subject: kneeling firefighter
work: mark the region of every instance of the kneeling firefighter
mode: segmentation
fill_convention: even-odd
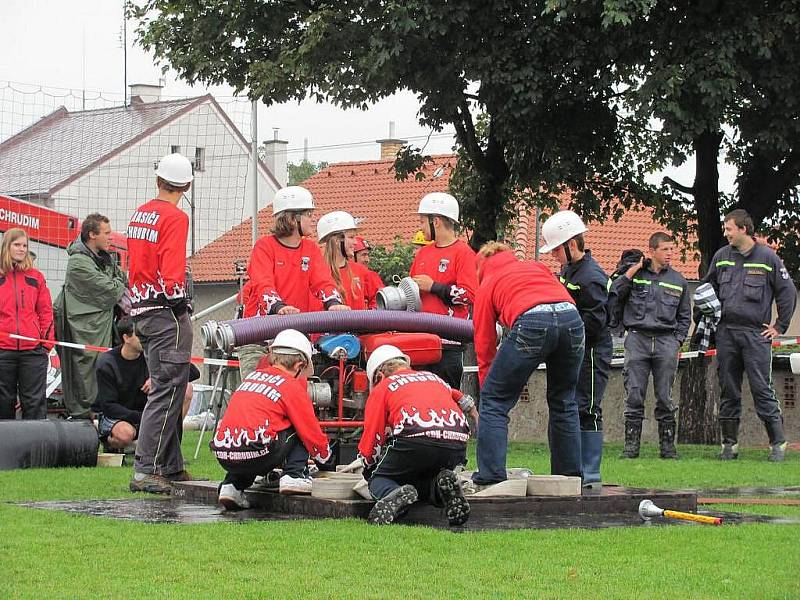
[[[584,324],[585,332],[585,349],[575,393],[578,404],[581,432],[583,487],[592,487],[601,484],[600,468],[603,444],[603,428],[601,402],[608,382],[613,350],[611,331],[609,327],[608,296],[608,277],[585,246],[584,235],[588,230],[578,215],[571,211],[565,210],[552,215],[543,225],[542,232],[546,244],[539,250],[544,253],[551,252],[562,267],[560,279],[575,302]]]

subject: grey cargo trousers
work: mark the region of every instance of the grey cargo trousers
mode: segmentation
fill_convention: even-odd
[[[672,401],[672,389],[678,365],[678,353],[680,346],[678,339],[672,334],[652,334],[630,329],[624,343],[625,355],[623,374],[626,397],[624,415],[626,421],[641,422],[645,416],[644,406],[649,377],[652,372],[656,403],[654,414],[657,421],[673,421],[677,408]]]
[[[167,476],[185,470],[180,446],[182,434],[182,405],[188,382],[192,340],[192,330],[189,314],[185,311],[177,317],[170,309],[164,308],[149,311],[135,317],[135,331],[142,343],[151,381],[151,389],[142,415],[134,464],[134,472]]]

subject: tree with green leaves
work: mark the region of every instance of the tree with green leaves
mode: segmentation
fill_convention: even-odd
[[[473,248],[497,237],[516,212],[509,198],[555,207],[560,194],[569,189],[581,210],[598,218],[612,214],[614,202],[627,206],[653,191],[643,183],[643,171],[624,157],[619,133],[614,44],[597,44],[600,27],[595,14],[562,17],[543,0],[482,2],[474,0],[388,2],[381,0],[266,3],[259,0],[131,0],[130,13],[138,22],[138,42],[190,83],[227,84],[268,104],[309,97],[341,106],[366,108],[372,103],[405,88],[418,95],[420,122],[438,131],[449,125],[455,129],[461,159],[463,223],[472,233]],[[403,178],[416,161],[410,148],[398,159],[398,175]]]
[[[601,3],[555,0],[550,7],[563,16],[600,11],[607,39],[617,40],[621,58],[618,68],[627,122],[632,124],[625,149],[650,172],[692,160],[695,168],[694,181],[688,184],[665,177],[663,195],[641,199],[654,209],[656,217],[678,235],[695,234],[701,263],[699,276],[703,276],[714,253],[726,243],[722,235],[721,215],[737,207],[749,211],[759,232],[781,243],[783,257],[797,281],[800,270],[800,205],[797,194],[800,177],[800,74],[792,67],[800,58],[800,3],[796,0],[761,1],[658,2],[650,0],[607,0]],[[717,442],[715,400],[708,395],[707,359],[693,360],[681,383],[680,441]],[[719,165],[723,160],[737,168],[736,190],[728,195],[719,191]]]
[[[400,278],[408,276],[417,247],[410,242],[403,241],[398,236],[390,247],[378,245],[371,247],[370,251],[369,268],[378,273],[383,281],[388,285],[396,285]]]
[[[287,166],[288,172],[288,185],[298,185],[317,173],[322,170],[328,167],[328,163],[325,161],[321,161],[318,163],[314,163],[304,158],[300,163],[296,164],[290,162]]]

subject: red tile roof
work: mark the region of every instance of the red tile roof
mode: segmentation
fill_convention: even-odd
[[[447,191],[450,175],[456,163],[456,155],[438,155],[424,170],[425,178],[420,181],[410,178],[403,182],[395,180],[391,167],[394,160],[380,160],[333,164],[302,183],[313,193],[317,205],[316,218],[333,210],[346,210],[361,221],[359,233],[374,245],[390,245],[397,236],[407,242],[420,227],[415,212],[423,194],[435,191]],[[612,272],[623,249],[636,247],[646,250],[647,240],[652,233],[663,228],[653,221],[651,210],[626,212],[619,222],[591,223],[585,240],[593,255],[607,272]],[[249,219],[203,248],[191,260],[194,278],[198,282],[235,281],[233,260],[249,258],[251,244]],[[535,246],[534,219],[529,215],[521,219],[513,239],[520,249],[525,248],[524,258],[533,259]],[[688,279],[697,279],[698,262],[688,252],[687,261],[673,265]],[[259,235],[268,234],[273,222],[270,205],[258,212]],[[549,255],[543,255],[542,260],[557,271],[557,264]]]
[[[404,181],[397,181],[391,168],[394,160],[383,160],[337,163],[317,173],[301,184],[313,193],[316,203],[315,218],[334,210],[347,210],[357,219],[362,219],[358,233],[374,245],[390,245],[397,236],[408,242],[419,228],[416,210],[420,199],[426,193],[447,190],[451,172],[456,163],[456,155],[437,155],[423,170],[425,177],[419,181],[412,177]],[[249,219],[198,251],[191,260],[194,279],[198,282],[234,281],[233,260],[249,258],[251,243],[251,220]],[[258,227],[260,235],[268,234],[273,224],[272,209],[268,206],[258,212]]]
[[[587,223],[588,231],[585,235],[586,248],[591,250],[593,257],[608,274],[612,273],[624,249],[637,248],[647,253],[649,235],[658,231],[667,231],[662,225],[654,221],[651,209],[645,208],[638,211],[632,210],[626,211],[617,223],[610,219],[603,223],[593,222]],[[673,267],[689,280],[698,280],[699,260],[695,258],[694,250],[687,249],[685,260],[680,258],[681,245],[673,256]],[[527,236],[517,228],[515,243],[521,248],[524,244],[525,252],[524,258],[531,259],[535,256],[535,220],[531,217],[527,225]],[[555,271],[560,270],[557,261],[549,254],[542,254],[539,259]],[[566,199],[561,206],[566,207]]]

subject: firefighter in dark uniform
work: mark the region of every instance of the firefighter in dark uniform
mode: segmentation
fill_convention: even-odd
[[[724,234],[730,244],[717,251],[712,259],[705,280],[711,283],[722,306],[722,316],[716,331],[718,369],[721,391],[719,418],[722,437],[722,451],[719,458],[723,460],[737,459],[738,453],[738,433],[741,411],[741,386],[746,371],[757,414],[766,427],[770,445],[768,460],[775,462],[784,460],[786,446],[781,409],[772,386],[771,375],[772,356],[771,341],[777,336],[786,332],[795,309],[797,292],[782,261],[771,248],[753,240],[754,227],[752,219],[746,211],[739,209],[728,213],[724,219]],[[777,306],[777,320],[771,325],[773,299]]]
[[[690,295],[686,279],[670,266],[674,243],[673,237],[663,232],[657,232],[649,238],[649,260],[642,259],[612,283],[609,302],[621,315],[622,324],[627,332],[625,340],[625,358],[623,374],[626,394],[625,413],[625,446],[620,458],[638,458],[639,452],[644,406],[649,376],[652,371],[656,405],[654,413],[658,422],[660,453],[661,458],[678,458],[675,443],[676,424],[675,415],[677,408],[672,399],[672,388],[678,364],[679,350],[688,333],[691,322]]]
[[[546,245],[541,248],[541,252],[551,252],[562,267],[560,278],[575,302],[585,326],[585,349],[575,393],[580,416],[583,484],[586,488],[601,484],[600,468],[603,444],[602,400],[609,378],[613,349],[607,309],[609,278],[585,247],[583,234],[588,230],[578,215],[571,211],[560,211],[548,219],[543,225],[542,230]]]

